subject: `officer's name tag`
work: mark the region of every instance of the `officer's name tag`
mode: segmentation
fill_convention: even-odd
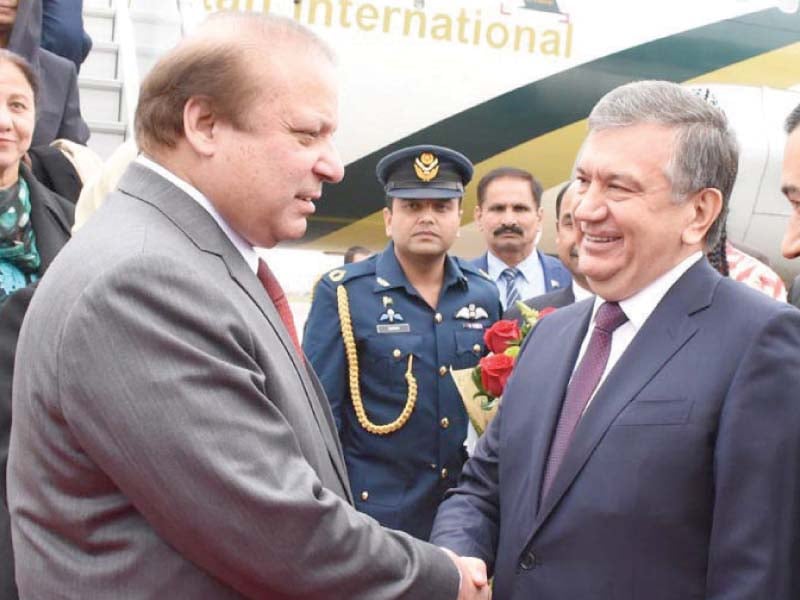
[[[468,329],[483,330],[484,328],[483,324],[479,323],[475,323],[469,322],[468,323],[464,323],[463,322],[462,327]]]
[[[376,329],[378,334],[387,334],[402,333],[406,333],[410,332],[410,325],[407,323],[393,323],[391,324],[380,324],[376,325]]]

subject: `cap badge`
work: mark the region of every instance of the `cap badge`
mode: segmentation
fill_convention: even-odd
[[[417,177],[424,182],[428,182],[432,180],[438,175],[439,169],[439,161],[435,154],[428,152],[423,152],[414,160],[414,170]]]

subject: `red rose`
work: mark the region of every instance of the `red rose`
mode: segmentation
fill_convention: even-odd
[[[495,397],[501,396],[507,381],[512,371],[516,359],[502,353],[486,356],[479,361],[481,377],[481,381],[484,388],[488,393]]]
[[[549,306],[538,311],[539,315],[539,319],[554,312],[557,310],[555,307]]]
[[[487,347],[490,351],[496,354],[502,354],[510,344],[515,344],[519,342],[521,338],[521,333],[516,320],[499,320],[492,325],[484,334],[484,340]]]

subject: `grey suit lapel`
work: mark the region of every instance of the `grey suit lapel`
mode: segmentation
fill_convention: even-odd
[[[283,322],[260,282],[233,244],[207,211],[187,194],[153,171],[134,162],[124,174],[118,186],[121,191],[151,205],[162,213],[202,251],[216,256],[223,261],[230,276],[258,307],[273,330],[276,337],[290,358],[305,390],[305,394],[337,474],[343,482],[347,481],[346,470],[331,418],[326,413],[329,409],[321,403],[324,396],[318,394],[309,376],[305,362],[298,356]]]
[[[546,498],[542,498],[542,504],[532,536],[557,505],[613,422],[619,414],[659,371],[697,332],[698,326],[690,317],[710,305],[715,287],[720,278],[704,259],[688,270],[666,295],[618,361],[596,394],[575,432],[573,439]],[[564,387],[561,391],[563,399]]]
[[[339,436],[335,435],[331,440],[336,449],[335,457],[331,455],[338,476],[347,495],[348,501],[354,505],[354,501],[345,465],[345,461]],[[317,394],[317,398],[324,399],[327,406],[327,397],[323,387],[315,372],[307,361],[307,372]],[[326,430],[333,431],[337,431],[331,410],[323,410],[322,412],[328,426]],[[330,445],[328,445],[329,450],[330,452]]]

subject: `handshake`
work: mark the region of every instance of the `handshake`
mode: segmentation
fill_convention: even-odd
[[[454,562],[460,573],[460,584],[458,600],[487,600],[491,598],[491,590],[488,581],[486,566],[483,560],[472,557],[462,557],[458,556],[446,548],[442,548]]]

